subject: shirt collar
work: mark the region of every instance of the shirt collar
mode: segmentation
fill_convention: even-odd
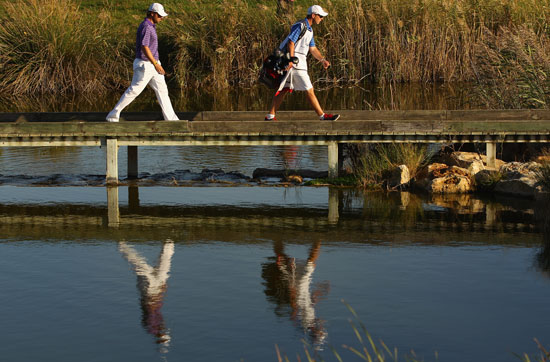
[[[152,27],[156,28],[156,24],[152,23],[147,17],[144,20],[144,21],[147,27],[148,26],[154,26]]]
[[[312,29],[311,24],[310,26],[308,19],[307,21],[307,16],[305,19],[305,23],[308,30],[312,31]]]

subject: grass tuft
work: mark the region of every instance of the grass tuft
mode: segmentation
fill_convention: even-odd
[[[358,184],[366,188],[381,188],[387,180],[394,169],[401,165],[406,165],[409,170],[411,180],[415,177],[419,171],[427,162],[429,158],[426,145],[419,144],[399,143],[393,143],[389,144],[364,145],[352,144],[347,145],[346,151],[348,155],[352,170],[357,180]]]

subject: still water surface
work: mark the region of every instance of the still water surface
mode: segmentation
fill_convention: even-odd
[[[518,361],[513,353],[536,353],[535,337],[547,346],[550,341],[548,317],[550,313],[550,237],[542,230],[548,230],[547,206],[520,199],[480,199],[469,196],[452,197],[423,196],[400,193],[387,194],[305,187],[258,187],[247,179],[257,167],[327,169],[326,147],[144,147],[139,149],[139,174],[149,187],[102,188],[105,175],[105,157],[102,148],[0,148],[0,323],[0,361],[253,361],[276,360],[275,344],[292,361],[298,352],[304,360],[304,341],[327,361],[336,360],[331,352],[334,347],[346,362],[358,359],[341,345],[360,346],[348,321],[353,316],[341,299],[353,307],[370,333],[404,355],[413,350],[422,360],[437,361]],[[468,107],[468,88],[421,86],[417,88],[334,90],[317,92],[326,109],[459,109]],[[191,96],[171,94],[177,110],[263,110],[271,96],[263,89]],[[108,111],[121,94],[92,99],[0,100],[0,111]],[[239,172],[242,176],[187,183],[205,168]],[[155,110],[159,107],[149,91],[140,97],[128,110]],[[304,99],[293,95],[282,109],[309,109]],[[126,149],[120,148],[120,178],[126,178]],[[118,208],[107,202],[107,195],[118,195]],[[113,207],[121,217],[113,224]]]
[[[481,200],[471,197],[425,197],[403,193],[381,194],[323,188],[237,187],[119,187],[120,225],[109,227],[106,190],[102,187],[20,187],[0,186],[0,306],[0,356],[6,361],[89,361],[128,360],[253,361],[276,360],[275,344],[293,361],[297,352],[304,356],[302,339],[327,360],[335,360],[330,349],[334,346],[346,361],[358,359],[341,345],[359,346],[348,319],[353,317],[341,299],[352,306],[375,339],[380,339],[403,354],[411,350],[428,361],[460,361],[517,361],[511,352],[535,354],[534,336],[547,342],[550,289],[548,248],[540,231],[545,208],[515,199]]]

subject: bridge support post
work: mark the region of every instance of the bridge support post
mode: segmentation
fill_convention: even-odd
[[[335,142],[329,142],[328,147],[328,177],[331,178],[336,178],[338,177],[339,165],[339,146],[338,142],[333,141]]]
[[[106,169],[106,184],[118,184],[118,142],[116,138],[111,139],[106,139],[106,162],[107,160]]]
[[[118,226],[120,222],[119,199],[118,190],[118,186],[108,186],[107,189],[108,213],[108,226]]]
[[[332,224],[337,224],[339,219],[339,191],[338,189],[333,187],[329,187],[328,213],[328,220],[329,224],[334,225]]]
[[[487,160],[486,158],[486,163],[488,167],[496,167],[496,151],[497,147],[496,142],[487,142],[486,145],[486,154]]]
[[[128,179],[134,179],[138,178],[138,146],[128,146],[127,149],[127,173]]]

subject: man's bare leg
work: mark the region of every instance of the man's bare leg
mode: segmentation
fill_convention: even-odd
[[[314,88],[311,88],[306,91],[306,95],[307,99],[319,117],[323,116],[324,113],[322,109],[314,92]]]

